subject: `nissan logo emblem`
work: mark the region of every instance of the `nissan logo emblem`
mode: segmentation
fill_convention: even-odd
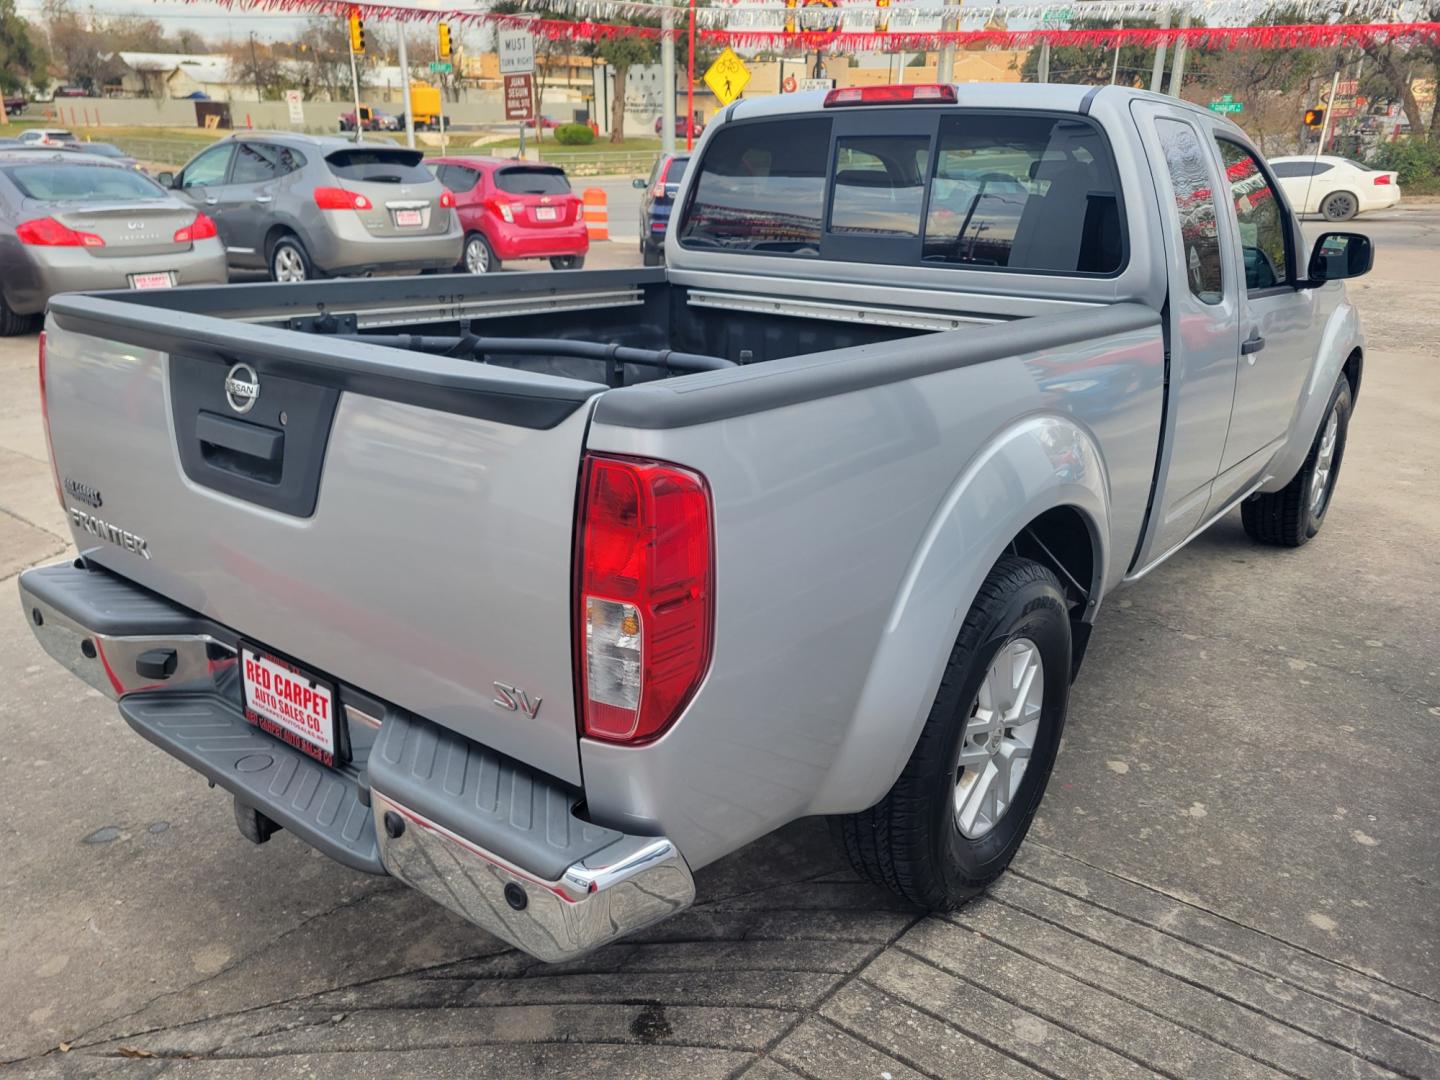
[[[249,364],[237,363],[229,369],[224,385],[226,399],[232,409],[238,413],[246,413],[252,409],[259,397],[260,387],[257,373]]]

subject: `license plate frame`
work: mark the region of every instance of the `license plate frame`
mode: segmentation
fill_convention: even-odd
[[[418,209],[394,209],[393,213],[396,227],[405,228],[418,228],[423,226],[424,221],[422,211]]]
[[[240,641],[239,648],[242,704],[245,720],[328,767],[334,767],[343,757],[341,743],[344,726],[335,719],[336,684],[271,651],[248,641]],[[326,702],[323,710],[316,707],[316,701]]]
[[[554,207],[543,206],[535,208],[536,221],[552,222],[559,221],[558,208]]]
[[[175,271],[161,271],[159,272],[147,272],[127,275],[129,287],[135,290],[144,290],[170,288],[175,287]]]

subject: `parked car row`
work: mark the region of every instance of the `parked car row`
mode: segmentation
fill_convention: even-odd
[[[329,137],[282,133],[234,135],[208,146],[181,169],[148,177],[134,160],[112,145],[76,142],[69,133],[51,129],[43,142],[34,138],[0,146],[0,336],[30,331],[52,295],[62,291],[165,287],[227,281],[231,270],[264,271],[276,282],[296,283],[319,277],[384,273],[488,273],[516,259],[547,259],[555,269],[579,269],[584,263],[589,241],[580,198],[573,193],[563,170],[553,165],[458,155],[426,160],[419,151]]]

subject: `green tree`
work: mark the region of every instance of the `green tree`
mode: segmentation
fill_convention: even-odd
[[[610,141],[615,144],[624,140],[624,126],[626,83],[629,70],[632,66],[657,62],[659,50],[658,42],[644,37],[629,35],[618,35],[592,43],[593,55],[613,68],[615,72],[615,81],[612,108]]]
[[[47,76],[48,56],[43,41],[26,20],[17,14],[13,0],[0,0],[0,89],[11,92],[24,89],[27,83],[43,80]]]

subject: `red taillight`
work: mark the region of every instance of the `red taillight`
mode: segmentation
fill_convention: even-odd
[[[58,469],[55,458],[48,411],[47,368],[47,333],[42,329],[38,342],[38,377],[42,420],[57,498],[63,510],[65,505]]]
[[[442,191],[439,201],[440,208],[454,208],[456,204],[455,198],[452,192],[447,189]]]
[[[709,490],[703,477],[693,471],[665,463],[588,455],[583,469],[577,552],[577,660],[582,733],[590,737],[634,744],[657,737],[679,716],[709,668],[713,622],[713,547]]]
[[[22,243],[34,246],[71,246],[104,247],[106,242],[98,235],[73,229],[50,217],[23,222],[15,228],[15,234]]]
[[[1393,179],[1391,174],[1387,173],[1381,173],[1376,176],[1374,180],[1374,185],[1390,185]]]
[[[342,188],[326,187],[316,187],[313,194],[316,205],[323,210],[367,210],[372,208],[371,201],[363,194],[351,192]]]
[[[955,103],[957,99],[955,86],[946,84],[916,84],[912,85],[889,85],[835,89],[828,92],[823,103],[825,107],[909,103],[924,104]]]
[[[489,204],[492,210],[498,214],[506,223],[514,223],[516,210],[523,212],[523,204],[516,204],[512,205],[501,199],[491,199]]]
[[[188,225],[184,226],[176,231],[173,238],[175,243],[187,243],[217,237],[217,231],[214,221],[204,213],[197,213],[195,219]]]

